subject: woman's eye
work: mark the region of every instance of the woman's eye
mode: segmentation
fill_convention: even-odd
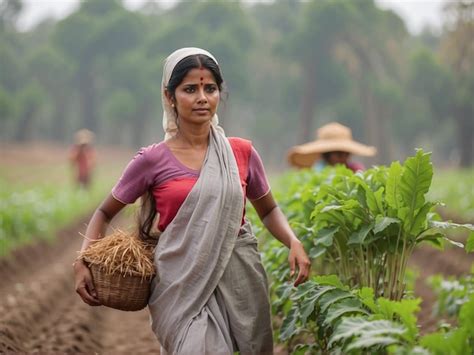
[[[187,87],[183,90],[187,93],[193,93],[195,92],[195,88],[193,87]]]
[[[215,92],[217,89],[215,86],[208,86],[205,88],[206,92],[211,93]]]

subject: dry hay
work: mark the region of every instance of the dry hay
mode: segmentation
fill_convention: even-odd
[[[97,265],[105,274],[109,275],[117,273],[121,275],[139,276],[143,278],[151,278],[155,275],[155,271],[153,263],[153,257],[154,247],[140,240],[136,233],[125,232],[119,229],[115,229],[113,233],[93,243],[85,250],[81,252],[79,257],[84,259],[89,264]]]

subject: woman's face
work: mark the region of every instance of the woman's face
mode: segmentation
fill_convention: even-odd
[[[220,94],[218,86],[211,71],[205,68],[197,68],[189,71],[179,86],[176,88],[174,101],[172,100],[178,113],[178,118],[180,122],[201,123],[211,120],[216,112],[220,98]]]
[[[346,165],[348,161],[350,154],[351,153],[340,151],[333,151],[328,154],[328,158],[327,160],[328,164],[332,165],[343,164],[341,165]]]

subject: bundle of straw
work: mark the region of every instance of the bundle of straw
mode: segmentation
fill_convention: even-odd
[[[155,275],[155,271],[153,263],[153,251],[154,247],[140,240],[137,235],[125,232],[119,229],[115,229],[113,233],[91,244],[87,249],[80,253],[79,257],[85,260],[88,264],[97,266],[101,271],[108,275],[115,274],[134,276],[139,276],[143,278],[151,278]]]

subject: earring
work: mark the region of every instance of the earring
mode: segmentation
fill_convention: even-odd
[[[171,107],[173,107],[174,109],[175,105],[174,102],[173,104],[172,102]]]

